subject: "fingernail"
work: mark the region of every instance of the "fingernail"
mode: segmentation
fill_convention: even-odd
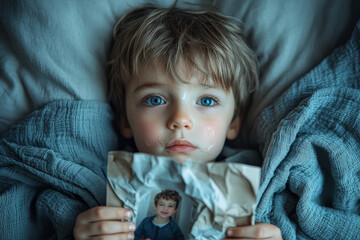
[[[135,228],[135,224],[130,224],[129,226],[129,230],[132,231],[134,231],[136,227]]]
[[[130,218],[132,214],[131,211],[127,211],[126,213],[126,217],[129,218]]]
[[[228,236],[232,236],[233,235],[233,231],[232,230],[228,230],[227,234]]]
[[[133,239],[133,235],[131,234],[129,234],[128,237],[128,239]]]

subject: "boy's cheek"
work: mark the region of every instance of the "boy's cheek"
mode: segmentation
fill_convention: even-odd
[[[222,122],[226,120],[221,121],[217,120],[218,121],[211,121],[203,122],[202,125],[202,133],[198,134],[200,142],[206,144],[206,149],[208,154],[213,155],[218,155],[221,151],[225,142],[227,130],[226,126],[227,125]]]
[[[225,131],[226,133],[224,126],[226,124],[221,123],[221,121],[215,121],[217,120],[213,121],[203,121],[199,123],[199,127],[200,126],[202,130],[202,134],[199,135],[199,137],[204,138],[202,139],[206,141],[205,142],[217,143],[218,141],[226,136]]]
[[[154,147],[159,145],[159,132],[161,131],[158,126],[159,124],[158,122],[144,121],[136,121],[133,128],[134,130],[134,136],[135,142],[139,151],[151,153],[154,153],[152,152],[151,152]]]

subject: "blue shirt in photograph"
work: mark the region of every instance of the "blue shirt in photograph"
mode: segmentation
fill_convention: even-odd
[[[181,231],[181,230],[175,221],[170,217],[170,219],[169,223],[162,227],[161,228],[155,225],[153,222],[155,216],[150,216],[152,217],[147,217],[144,219],[142,221],[137,227],[135,233],[135,240],[139,240],[149,238],[152,240],[184,240],[184,236]]]

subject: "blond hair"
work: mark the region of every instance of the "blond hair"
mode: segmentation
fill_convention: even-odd
[[[181,57],[188,66],[201,72],[205,80],[211,78],[215,84],[219,84],[226,91],[232,90],[236,100],[236,114],[241,115],[246,107],[250,93],[258,86],[258,64],[255,54],[248,46],[244,40],[241,29],[234,23],[232,18],[210,11],[199,11],[179,9],[175,7],[165,8],[160,8],[153,6],[144,6],[130,11],[119,20],[114,29],[114,42],[110,56],[110,100],[117,114],[126,115],[125,102],[125,93],[126,85],[137,76],[145,64],[155,62],[165,70],[173,79],[180,80],[177,65]]]

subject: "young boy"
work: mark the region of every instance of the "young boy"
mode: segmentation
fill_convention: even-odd
[[[172,215],[175,214],[181,200],[180,195],[176,191],[170,190],[164,190],[157,194],[154,199],[154,207],[156,211],[156,215],[144,219],[137,228],[135,232],[135,240],[146,239],[157,240],[155,239],[167,240],[183,240],[184,236],[176,222],[172,219]]]
[[[248,102],[249,95],[256,87],[258,82],[256,57],[244,40],[240,29],[227,17],[213,12],[203,11],[199,12],[178,9],[174,7],[168,8],[159,8],[148,6],[133,10],[120,19],[114,30],[114,45],[111,52],[110,89],[110,98],[119,120],[119,130],[125,138],[133,139],[139,152],[171,157],[181,163],[190,160],[204,162],[214,161],[222,150],[226,139],[236,139],[241,126],[241,120]],[[132,222],[118,221],[131,218],[131,213],[124,208],[104,207],[96,207],[84,212],[78,216],[74,232],[76,239],[86,239],[91,236],[98,236],[102,239],[133,239],[135,226]],[[238,227],[227,230],[228,237],[281,239],[281,233],[278,227],[260,222],[254,226]]]

